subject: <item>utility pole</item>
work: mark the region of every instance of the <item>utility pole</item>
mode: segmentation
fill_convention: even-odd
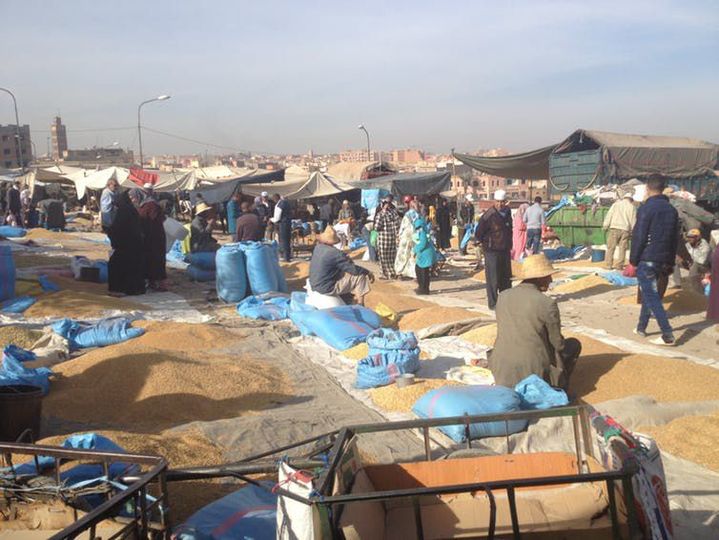
[[[367,143],[367,160],[368,162],[372,161],[371,158],[370,137],[370,136],[366,128],[363,124],[358,125],[358,129],[364,131],[366,135]]]
[[[13,101],[16,124],[16,157],[19,168],[25,168],[22,162],[21,153],[21,143],[20,126],[17,105],[16,99],[13,93],[9,90],[5,88],[0,87],[0,91],[4,91],[10,95]]]
[[[162,95],[155,98],[148,100],[144,101],[138,105],[138,121],[137,125],[138,131],[138,138],[140,158],[140,167],[142,170],[143,164],[143,152],[142,148],[141,125],[141,109],[143,105],[157,101],[162,101],[170,99],[171,95]]]

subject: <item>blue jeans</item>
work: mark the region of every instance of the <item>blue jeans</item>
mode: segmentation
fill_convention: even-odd
[[[659,294],[657,283],[659,269],[659,265],[651,262],[640,262],[637,268],[636,274],[642,298],[641,310],[637,329],[645,332],[652,314],[657,322],[664,337],[673,339],[673,330],[670,324]]]
[[[528,229],[527,232],[526,249],[531,251],[532,254],[537,254],[540,252],[541,242],[541,229]]]

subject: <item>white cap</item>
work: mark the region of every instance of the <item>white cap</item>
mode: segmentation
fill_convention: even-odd
[[[494,192],[494,200],[497,201],[505,201],[506,199],[506,191],[501,189]]]
[[[473,200],[472,194],[467,194],[465,197],[466,200],[470,202],[474,201]]]
[[[261,194],[262,197],[268,197],[268,192],[264,191],[262,191]]]
[[[152,190],[154,188],[153,184],[149,183],[145,183],[143,186],[143,189],[148,190]]]

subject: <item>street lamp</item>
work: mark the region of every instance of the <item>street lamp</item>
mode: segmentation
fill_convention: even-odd
[[[162,101],[170,99],[171,95],[161,95],[157,97],[143,102],[138,106],[138,137],[140,157],[140,168],[144,167],[143,166],[143,153],[142,148],[141,125],[141,110],[142,106],[149,103],[158,101]]]
[[[9,90],[5,88],[0,87],[0,91],[3,91],[7,93],[12,97],[14,108],[16,123],[16,157],[19,168],[24,168],[21,160],[20,141],[21,143],[20,128],[19,119],[16,99],[13,93]]]
[[[363,124],[358,125],[358,129],[364,131],[366,135],[367,141],[367,162],[371,161],[370,142],[370,136],[367,130]]]

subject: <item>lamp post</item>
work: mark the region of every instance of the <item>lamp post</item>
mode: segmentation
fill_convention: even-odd
[[[171,95],[161,95],[157,97],[149,100],[144,101],[138,105],[138,137],[140,157],[140,168],[144,167],[143,166],[143,153],[142,148],[141,125],[141,109],[143,105],[154,102],[158,101],[162,101],[170,99]]]
[[[0,91],[3,91],[9,94],[12,98],[14,106],[15,117],[16,123],[16,157],[19,168],[23,168],[23,164],[21,160],[21,154],[20,145],[21,143],[20,128],[18,112],[16,99],[13,93],[9,90],[5,88],[0,87]]]
[[[358,125],[358,129],[364,131],[366,135],[367,141],[367,162],[371,161],[370,142],[370,136],[366,128],[363,124]]]

